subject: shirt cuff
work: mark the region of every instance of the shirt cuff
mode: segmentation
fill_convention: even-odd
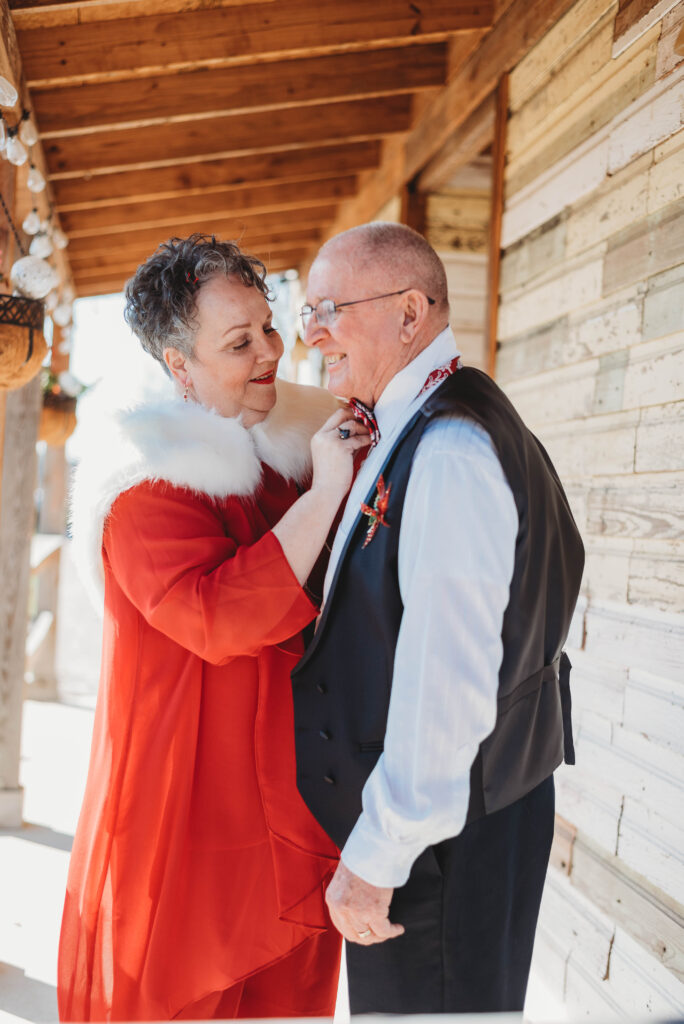
[[[362,812],[341,853],[341,859],[347,868],[369,884],[379,887],[399,888],[407,882],[412,865],[428,845],[420,840],[411,842],[394,840],[374,828],[367,815]]]

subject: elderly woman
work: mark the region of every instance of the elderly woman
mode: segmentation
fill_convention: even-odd
[[[74,533],[103,578],[105,611],[102,670],[88,782],[72,854],[60,944],[58,1005],[63,1020],[141,1020],[333,1015],[341,945],[325,911],[324,890],[336,863],[337,850],[312,817],[296,790],[290,671],[303,651],[302,631],[318,614],[307,584],[353,475],[353,453],[368,442],[363,429],[323,391],[275,381],[283,344],[271,319],[263,264],[226,242],[196,235],[162,245],[127,285],[126,319],[146,349],[168,369],[180,395],[121,415],[111,442],[90,462],[82,462],[75,491]]]

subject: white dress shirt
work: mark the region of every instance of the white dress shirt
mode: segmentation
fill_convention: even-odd
[[[481,741],[493,730],[496,717],[498,674],[503,654],[501,631],[513,570],[518,518],[515,502],[488,434],[473,422],[459,416],[436,419],[424,432],[414,457],[401,523],[399,546],[399,584],[404,610],[397,643],[384,751],[364,786],[362,812],[341,854],[348,869],[375,886],[399,887],[406,882],[413,862],[426,847],[458,834],[464,826],[469,798],[469,771]],[[459,354],[450,328],[446,329],[389,383],[375,407],[381,438],[361,467],[353,486],[334,542],[324,587],[325,601],[343,546],[400,432],[432,392],[418,395],[429,373]]]

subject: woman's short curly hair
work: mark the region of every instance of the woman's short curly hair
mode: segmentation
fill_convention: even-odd
[[[184,239],[174,237],[165,242],[141,265],[125,287],[126,304],[124,314],[126,321],[145,349],[167,369],[163,356],[163,350],[172,346],[192,358],[194,347],[194,336],[196,328],[196,297],[203,284],[216,276],[235,278],[248,287],[255,287],[268,298],[269,292],[265,280],[266,268],[260,260],[243,252],[235,242],[217,240],[213,235],[195,233]]]

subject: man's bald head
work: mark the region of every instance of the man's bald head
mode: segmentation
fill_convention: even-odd
[[[349,229],[329,240],[320,250],[317,259],[346,259],[355,273],[362,277],[371,276],[377,281],[386,281],[386,288],[417,288],[435,301],[434,313],[448,315],[448,288],[444,267],[439,257],[423,236],[405,225],[388,222],[374,222]]]
[[[426,348],[448,325],[448,303],[445,271],[437,255],[424,238],[406,226],[379,222],[351,229],[329,240],[319,252],[310,269],[307,285],[307,303],[314,311],[307,319],[303,339],[306,345],[317,348],[325,359],[329,375],[328,387],[334,394],[347,399],[353,396],[371,406],[375,404],[391,380]],[[324,300],[335,304],[333,316],[321,316],[315,311]]]

